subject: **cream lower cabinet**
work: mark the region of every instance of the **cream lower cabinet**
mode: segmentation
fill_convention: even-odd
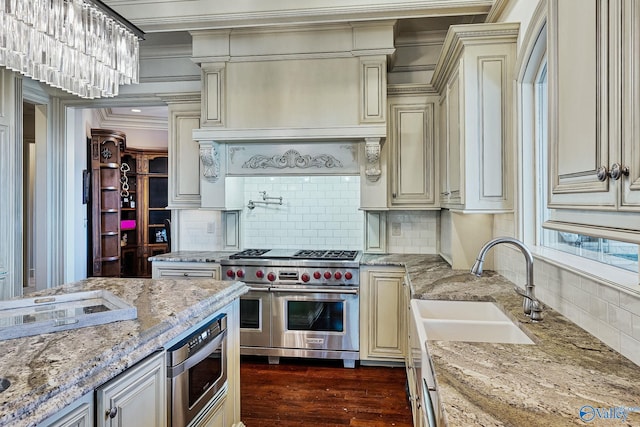
[[[90,427],[94,425],[94,402],[93,393],[89,393],[68,406],[53,416],[37,425],[40,427]]]
[[[406,339],[406,319],[403,283],[406,270],[402,267],[371,267],[361,268],[360,305],[360,360],[366,362],[386,361],[393,362],[403,362],[405,357]]]
[[[96,389],[96,427],[165,427],[167,423],[166,373],[165,352],[161,351],[150,356],[102,386]]]
[[[152,279],[205,279],[220,280],[220,265],[216,263],[202,262],[184,262],[162,261],[153,261],[152,266]]]
[[[408,209],[437,208],[438,199],[435,194],[436,188],[435,182],[436,178],[434,159],[435,153],[435,139],[434,114],[437,96],[415,95],[396,95],[388,97],[389,109],[389,120],[388,143],[390,147],[390,188],[389,207]]]
[[[513,211],[513,181],[514,161],[512,146],[512,84],[519,25],[510,23],[474,24],[450,26],[431,82],[441,97],[438,103],[438,145],[440,202],[441,206],[452,210],[496,213]]]

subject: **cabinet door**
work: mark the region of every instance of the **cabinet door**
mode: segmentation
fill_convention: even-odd
[[[390,123],[391,163],[392,172],[391,177],[391,206],[410,206],[414,207],[433,206],[436,201],[435,193],[434,142],[434,102],[426,102],[426,97],[397,97],[390,101]]]
[[[123,373],[96,390],[96,423],[98,427],[165,427],[167,419],[166,381],[165,352],[158,352]]]
[[[621,165],[629,167],[629,175],[621,179],[622,201],[622,210],[640,210],[640,3],[636,0],[623,0],[622,5],[622,46],[623,50],[621,55],[622,65],[622,157]]]
[[[199,129],[201,112],[199,99],[197,103],[173,104],[169,106],[169,199],[168,203],[170,208],[199,208],[201,200],[200,193],[200,167],[199,146],[198,142],[193,140],[192,135],[193,129]]]
[[[463,181],[462,174],[465,170],[461,168],[461,145],[460,124],[461,118],[460,83],[459,70],[454,72],[446,87],[446,153],[448,192],[447,197],[450,204],[461,204],[463,201],[463,193],[461,185]]]
[[[40,427],[90,427],[94,425],[93,421],[94,415],[93,393],[89,393],[84,396],[41,423],[37,425]]]
[[[549,98],[549,208],[569,208],[574,207],[608,209],[615,209],[615,182],[611,180],[599,181],[596,175],[597,169],[602,166],[608,168],[619,158],[617,145],[610,131],[616,132],[616,127],[609,127],[609,116],[615,118],[617,108],[609,110],[610,96],[609,89],[608,8],[607,0],[552,0],[549,4],[549,18],[548,25],[549,37],[548,74]]]
[[[405,274],[404,270],[390,269],[364,269],[364,280],[361,287],[361,333],[360,360],[381,360],[404,361],[406,334],[404,300],[402,281]]]

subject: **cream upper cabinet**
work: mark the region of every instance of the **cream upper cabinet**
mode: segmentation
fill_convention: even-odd
[[[462,200],[461,185],[460,132],[460,100],[458,70],[453,72],[445,86],[439,105],[439,157],[440,179],[440,201],[443,206],[451,206],[460,205]]]
[[[438,104],[439,111],[438,135],[440,168],[444,168],[440,174],[440,201],[442,206],[453,210],[491,213],[506,212],[513,210],[514,167],[512,125],[512,86],[519,24],[501,23],[497,24],[475,24],[450,26],[431,83],[442,97]]]
[[[637,0],[607,1],[554,0],[549,2],[548,18],[549,154],[549,207],[554,209],[550,228],[559,228],[558,224],[574,223],[599,229],[571,229],[575,231],[605,236],[603,230],[613,228],[639,230],[640,225],[631,213],[640,211],[640,79],[640,4]]]
[[[628,176],[622,176],[621,192],[621,208],[625,210],[629,209],[635,211],[640,210],[640,2],[636,0],[623,0],[622,5],[622,39],[620,44],[623,50],[621,54],[622,66],[622,129],[621,138],[622,142],[621,157],[621,165],[628,167]]]
[[[409,208],[416,209],[437,207],[438,199],[435,194],[436,188],[436,176],[434,160],[435,152],[435,113],[435,106],[437,102],[437,96],[416,96],[399,95],[388,97],[389,105],[389,120],[388,143],[390,147],[390,207]]]
[[[609,94],[614,95],[615,91],[609,92],[608,76],[609,50],[607,42],[608,24],[607,0],[595,0],[586,2],[579,0],[549,1],[548,30],[549,144],[549,207],[557,208],[578,207],[613,209],[616,202],[613,181],[598,179],[597,172],[600,166],[607,168],[619,157],[617,145],[609,143],[610,139],[616,139],[615,126],[609,127]],[[614,116],[618,112],[612,109]]]
[[[200,150],[198,142],[193,139],[192,130],[200,128],[201,111],[200,96],[182,99],[169,103],[169,142],[168,146],[169,166],[168,183],[169,187],[168,208],[173,209],[188,208],[192,209],[199,208],[201,204],[200,185]]]

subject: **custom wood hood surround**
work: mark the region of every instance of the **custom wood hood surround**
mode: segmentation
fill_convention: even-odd
[[[364,23],[352,23],[306,26],[193,31],[193,60],[202,68],[202,83],[200,129],[193,129],[193,140],[199,143],[201,166],[201,207],[227,209],[225,177],[267,175],[361,175],[364,187],[386,188],[386,180],[381,179],[383,168],[380,163],[382,148],[387,132],[386,104],[387,63],[394,51],[395,20]]]

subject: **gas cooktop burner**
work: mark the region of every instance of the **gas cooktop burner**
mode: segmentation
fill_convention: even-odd
[[[299,250],[295,251],[287,250],[259,249],[246,249],[230,256],[229,259],[286,259],[309,260],[354,261],[358,256],[360,251],[352,250]]]

